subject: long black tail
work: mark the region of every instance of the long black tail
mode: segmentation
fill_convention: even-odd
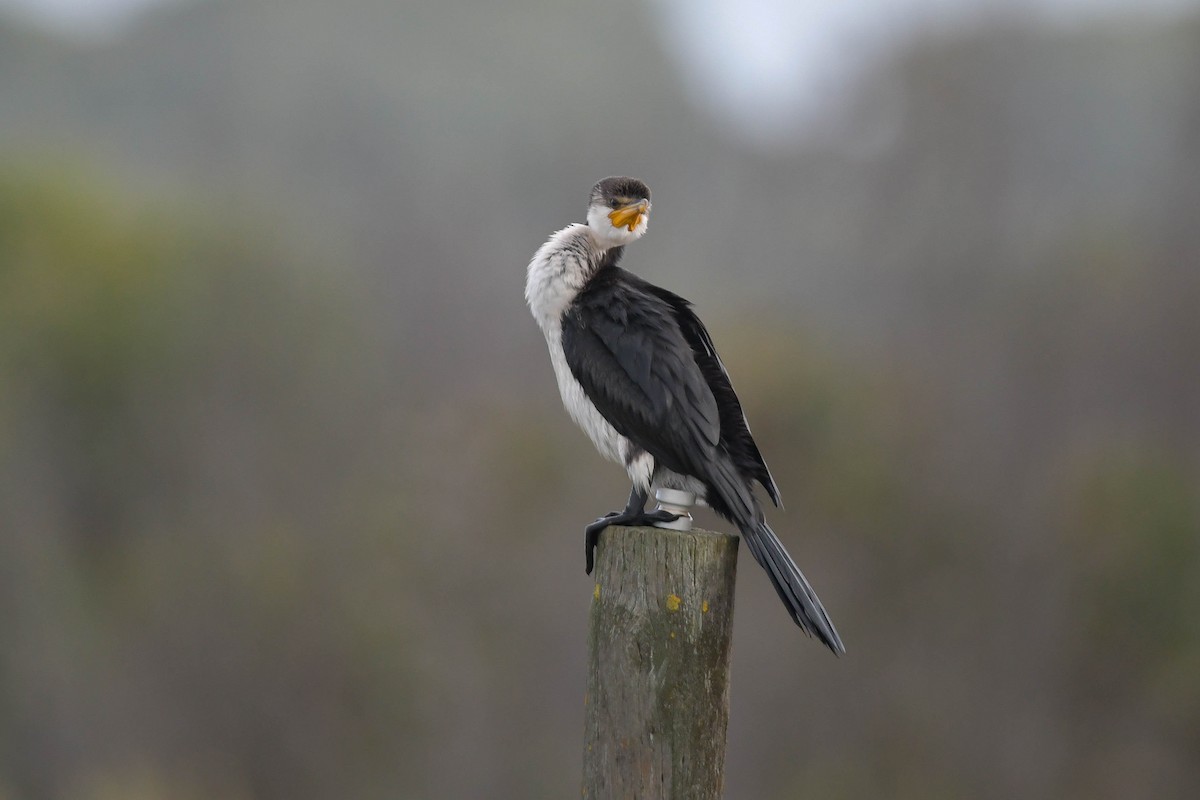
[[[837,655],[845,653],[844,645],[815,592],[765,520],[760,506],[753,494],[749,483],[729,460],[716,460],[706,482],[708,491],[707,500],[714,511],[735,523],[755,559],[767,573],[773,585],[795,623],[809,635],[815,636]]]
[[[741,526],[742,535],[753,556],[768,574],[774,587],[796,624],[807,633],[815,636],[836,654],[845,653],[844,645],[815,592],[770,527],[762,520]]]

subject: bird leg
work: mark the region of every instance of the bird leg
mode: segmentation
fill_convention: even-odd
[[[680,515],[659,509],[649,512],[644,511],[649,492],[634,486],[631,492],[625,509],[618,512],[610,512],[585,527],[585,544],[586,574],[591,574],[594,564],[594,555],[601,531],[611,525],[636,526],[651,525],[658,522],[670,522],[678,519]]]

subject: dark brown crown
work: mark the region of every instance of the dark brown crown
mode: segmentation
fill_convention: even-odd
[[[650,199],[650,189],[645,183],[635,178],[614,176],[605,178],[597,183],[594,187],[591,194],[591,203],[611,204],[612,200],[627,203]]]

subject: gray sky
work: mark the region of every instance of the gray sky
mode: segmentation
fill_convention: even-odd
[[[1117,16],[1148,17],[1200,11],[1199,0],[646,0],[668,47],[680,65],[680,75],[694,102],[711,113],[732,135],[768,149],[790,146],[802,138],[823,135],[841,136],[842,104],[857,95],[858,81],[865,71],[921,33],[961,30],[995,18],[1066,28]],[[138,11],[152,5],[203,0],[0,0],[0,7],[13,8],[76,34],[113,32]],[[887,125],[862,126],[878,131]]]
[[[921,34],[966,30],[992,19],[1022,21],[1035,26],[1069,29],[1106,19],[1159,17],[1200,10],[1200,0],[736,0],[647,0],[659,14],[666,44],[686,67],[682,76],[694,101],[710,109],[727,127],[769,149],[797,141],[798,135],[840,135],[841,104],[856,95],[858,81],[865,71]]]
[[[0,0],[0,6],[16,8],[34,17],[73,31],[106,30],[126,19],[130,14],[148,6],[164,4],[164,0]]]
[[[766,46],[746,53],[757,61],[780,60],[780,49],[786,43],[816,50],[833,47],[825,35],[832,31],[837,39],[846,32],[919,27],[928,24],[959,24],[985,14],[1030,14],[1048,21],[1068,22],[1121,11],[1143,14],[1200,7],[1200,0],[737,0],[646,0],[648,5],[662,7],[682,28],[713,32],[709,29],[728,29],[736,40],[766,37]],[[0,0],[0,6],[17,8],[57,25],[78,29],[117,24],[142,8],[185,0]]]

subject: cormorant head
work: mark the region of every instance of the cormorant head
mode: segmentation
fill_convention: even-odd
[[[627,244],[641,237],[646,231],[651,206],[649,187],[640,180],[626,177],[609,177],[598,182],[592,190],[587,217],[587,223],[597,241],[605,247],[613,247]]]

